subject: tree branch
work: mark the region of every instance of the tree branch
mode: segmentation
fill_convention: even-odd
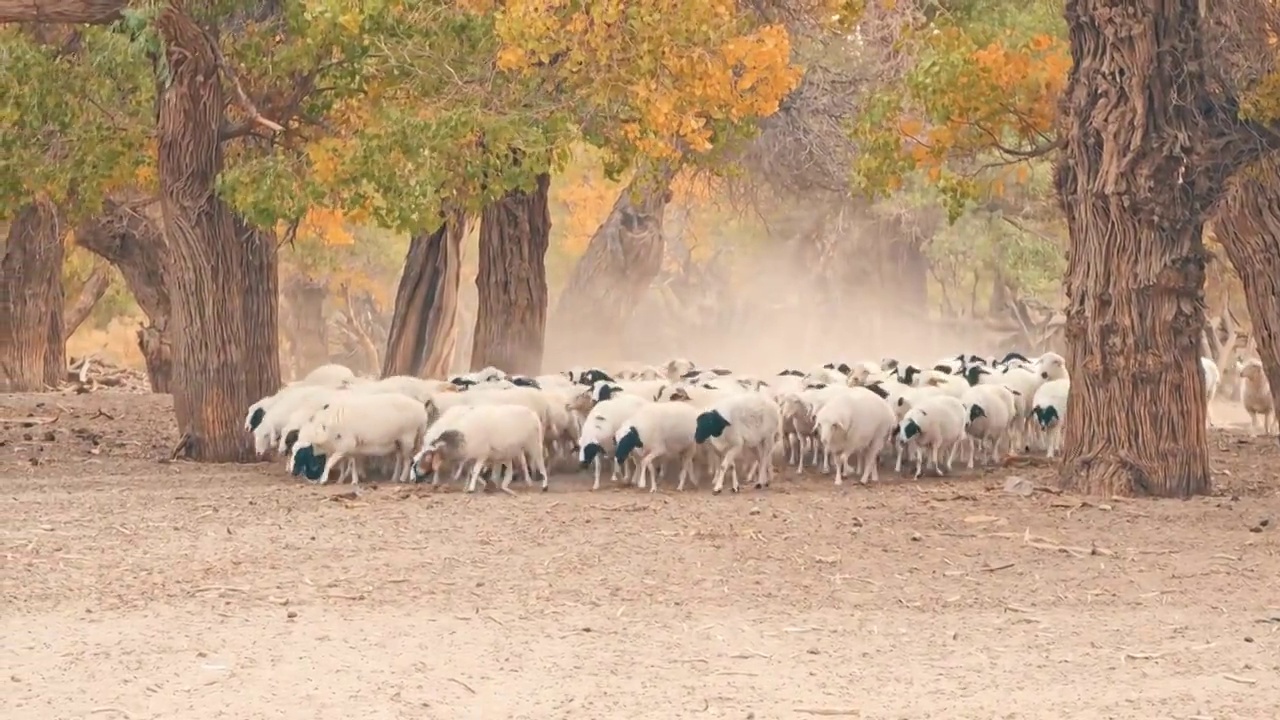
[[[128,0],[0,0],[0,24],[15,23],[55,23],[104,25],[114,22],[122,17],[122,11],[128,6]]]

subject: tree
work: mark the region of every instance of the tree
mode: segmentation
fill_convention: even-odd
[[[730,1],[672,5],[658,0],[621,4],[509,2],[499,14],[496,30],[502,42],[498,66],[545,86],[557,97],[574,98],[578,124],[586,140],[606,150],[605,166],[613,178],[634,167],[633,177],[594,236],[558,302],[556,324],[568,332],[588,326],[605,341],[618,330],[657,273],[663,252],[662,219],[670,184],[681,164],[692,158],[712,159],[716,150],[752,134],[752,120],[772,114],[800,79],[801,69],[793,64],[788,29]],[[813,12],[829,12],[836,4],[814,3]]]
[[[389,334],[382,372],[384,377],[399,374],[441,378],[447,375],[453,360],[457,336],[457,301],[461,260],[461,240],[465,232],[465,221],[459,214],[442,221],[433,233],[414,235],[411,239],[396,297],[393,317],[397,319]]]
[[[147,318],[147,323],[137,332],[138,344],[143,356],[152,392],[169,393],[172,380],[172,338],[169,288],[165,280],[165,269],[168,263],[168,249],[160,228],[138,208],[120,200],[110,199],[105,202],[103,211],[78,226],[75,232],[76,243],[118,268],[133,298]]]
[[[63,233],[57,209],[51,201],[43,199],[23,207],[11,222],[0,264],[0,354],[0,392],[42,392],[47,383],[56,387],[65,372],[65,362],[55,365],[64,355],[57,349],[62,346],[61,303],[61,270],[64,252]],[[52,323],[57,320],[57,342],[51,343]],[[48,353],[56,358],[51,364],[46,361]]]
[[[481,216],[479,241],[480,263],[476,281],[479,300],[471,362],[472,370],[494,365],[509,372],[532,375],[541,372],[547,307],[547,288],[545,272],[545,255],[549,244],[550,218],[548,203],[549,174],[538,173],[533,190],[511,189],[503,198],[486,206]]]

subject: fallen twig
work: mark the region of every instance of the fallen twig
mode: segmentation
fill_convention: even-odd
[[[836,709],[814,708],[795,708],[794,712],[803,714],[819,716],[857,716],[861,714],[860,710],[852,709]]]
[[[0,418],[0,423],[27,424],[38,425],[47,424],[57,421],[59,416],[47,417],[38,417],[34,416],[25,418]]]
[[[477,694],[475,690],[468,685],[462,681],[456,678],[450,677],[445,678],[445,679],[458,685],[465,689],[473,695]]]
[[[1114,552],[1106,548],[1094,545],[1089,548],[1061,545],[1051,542],[1046,538],[1040,538],[1031,534],[1029,528],[1023,533],[1024,544],[1039,549],[1064,552],[1075,557],[1081,558],[1093,555],[1114,556]]]
[[[1014,567],[1017,564],[1013,562],[1009,562],[995,566],[986,566],[978,569],[981,571],[986,572],[993,572]]]
[[[1223,677],[1227,680],[1241,684],[1252,685],[1257,683],[1256,679],[1239,676],[1227,673],[1223,673]]]

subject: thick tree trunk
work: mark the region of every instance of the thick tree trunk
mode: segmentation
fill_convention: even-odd
[[[165,279],[169,251],[160,229],[139,211],[126,204],[108,199],[102,213],[81,225],[75,232],[77,244],[108,261],[119,270],[130,292],[148,319],[148,324],[138,331],[138,343],[146,364],[151,390],[157,393],[169,393],[171,385],[172,363],[172,343],[170,335],[170,298]]]
[[[1217,237],[1242,283],[1252,322],[1252,333],[1276,402],[1280,408],[1280,155],[1272,154],[1265,157],[1247,171],[1236,173],[1221,204],[1214,224]]]
[[[1210,480],[1199,348],[1205,315],[1203,221],[1235,159],[1216,155],[1210,145],[1218,141],[1207,117],[1222,121],[1227,115],[1207,93],[1195,0],[1128,2],[1122,12],[1103,0],[1067,0],[1066,13],[1074,64],[1062,102],[1064,150],[1056,170],[1056,185],[1072,241],[1066,281],[1068,354],[1071,388],[1060,480],[1063,488],[1098,495],[1146,495],[1182,497],[1209,492]]]
[[[241,224],[216,193],[216,181],[223,164],[218,132],[223,120],[224,101],[218,64],[209,37],[183,13],[170,4],[162,9],[155,23],[164,41],[168,75],[159,103],[157,130],[161,204],[171,257],[166,276],[174,326],[172,389],[177,420],[187,456],[200,461],[247,461],[253,458],[252,446],[242,428],[245,407],[279,386],[275,245],[272,237]]]
[[[475,334],[470,364],[473,369],[494,366],[511,373],[536,374],[540,372],[543,359],[548,296],[545,267],[545,255],[549,245],[550,219],[548,200],[549,175],[539,174],[532,192],[512,191],[483,209],[479,235],[479,267],[476,281],[478,304]]]
[[[64,316],[62,333],[64,342],[72,336],[90,315],[109,289],[111,282],[111,276],[108,266],[104,263],[99,262],[93,269],[81,288],[76,300],[66,311]]]
[[[56,207],[46,201],[38,201],[23,207],[11,221],[0,264],[0,392],[40,392],[45,390],[48,368],[65,354],[57,350],[61,345],[61,325],[58,334],[59,343],[51,343],[51,322],[62,301],[61,274],[64,255],[63,234]]]
[[[459,215],[452,215],[430,234],[415,234],[411,239],[398,289],[382,367],[382,376],[409,375],[444,379],[449,373],[454,357],[458,335],[457,317],[461,259],[461,241],[465,231],[465,220]]]
[[[557,302],[553,318],[553,346],[586,345],[602,348],[617,348],[626,325],[660,270],[665,250],[663,231],[663,214],[672,196],[669,189],[674,173],[665,169],[639,174],[619,195],[606,219],[593,235],[583,256],[577,261]]]
[[[65,381],[67,369],[64,311],[65,297],[60,268],[57,280],[50,289],[50,304],[47,322],[47,333],[46,350],[44,359],[43,382],[47,388],[56,389]]]
[[[328,326],[324,313],[324,304],[329,294],[327,285],[308,278],[298,277],[287,283],[284,290],[284,306],[287,310],[288,319],[284,329],[291,346],[291,366],[296,377],[302,377],[315,368],[329,361],[328,343]]]

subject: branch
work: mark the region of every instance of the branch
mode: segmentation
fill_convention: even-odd
[[[64,341],[69,338],[89,316],[98,303],[105,294],[111,282],[111,277],[105,262],[99,261],[84,284],[75,302],[67,312],[64,321]]]
[[[106,25],[121,19],[123,10],[128,6],[128,0],[0,0],[0,24],[15,23],[52,23]]]
[[[213,38],[209,39],[218,67],[231,83],[234,91],[242,106],[252,122],[275,132],[283,132],[285,127],[261,115],[256,106],[244,89],[238,76],[226,61],[217,43]]]

